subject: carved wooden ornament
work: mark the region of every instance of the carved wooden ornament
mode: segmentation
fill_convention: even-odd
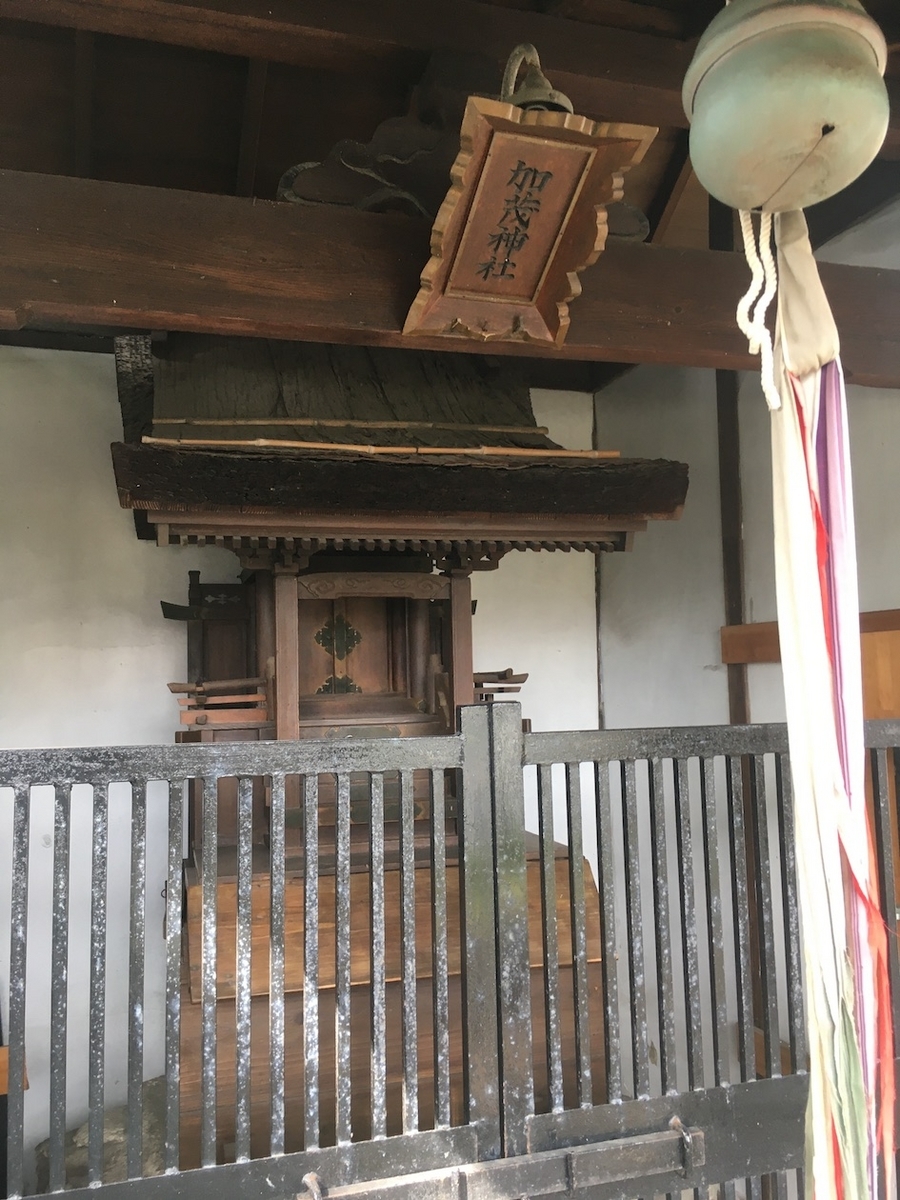
[[[461,129],[461,148],[451,172],[451,186],[431,230],[431,257],[422,274],[420,290],[407,315],[403,333],[473,338],[483,341],[534,341],[562,345],[569,326],[568,302],[580,294],[579,272],[596,261],[606,244],[606,204],[622,198],[623,172],[642,159],[658,130],[647,126],[598,122],[569,113],[525,109],[498,101],[469,96]]]

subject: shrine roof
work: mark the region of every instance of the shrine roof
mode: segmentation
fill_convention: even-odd
[[[352,455],[308,451],[291,454],[220,452],[118,443],[111,449],[121,505],[144,512],[166,541],[240,539],[313,539],[332,546],[339,542],[383,543],[397,550],[399,542],[412,543],[496,543],[504,548],[560,548],[625,549],[632,532],[644,529],[648,520],[679,517],[689,481],[687,464],[667,460],[518,458],[501,468],[483,457]]]

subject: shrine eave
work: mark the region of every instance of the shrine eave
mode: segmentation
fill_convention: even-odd
[[[468,556],[518,549],[626,549],[632,533],[644,529],[650,519],[676,519],[682,511],[688,483],[688,465],[667,460],[595,459],[514,460],[511,464],[474,460],[406,459],[208,452],[116,443],[111,450],[121,506],[142,511],[162,544],[219,544],[246,554],[258,549],[284,549],[286,543],[305,549],[413,549],[433,553],[466,547]]]

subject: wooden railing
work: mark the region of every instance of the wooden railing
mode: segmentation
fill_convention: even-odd
[[[805,1051],[786,733],[783,726],[523,734],[519,704],[508,702],[463,708],[459,736],[0,752],[0,819],[9,836],[0,878],[10,880],[8,1194],[93,1186],[164,1193],[177,1173],[196,1193],[237,1186],[288,1195],[370,1185],[373,1194],[514,1196],[609,1185],[603,1195],[665,1193],[748,1178],[751,1195],[773,1171],[779,1188],[802,1163]],[[897,724],[869,727],[873,806],[895,1000],[900,996],[895,891]],[[268,779],[272,805],[266,844],[251,843],[253,779]],[[199,861],[184,863],[188,780],[201,789]],[[223,804],[235,806],[239,843],[223,855],[215,837]],[[286,839],[291,795],[299,797],[298,838]]]

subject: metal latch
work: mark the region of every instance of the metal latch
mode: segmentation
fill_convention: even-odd
[[[694,1133],[681,1122],[680,1118],[676,1115],[670,1120],[670,1128],[679,1133],[682,1142],[683,1172],[686,1176],[693,1173],[694,1165]]]

